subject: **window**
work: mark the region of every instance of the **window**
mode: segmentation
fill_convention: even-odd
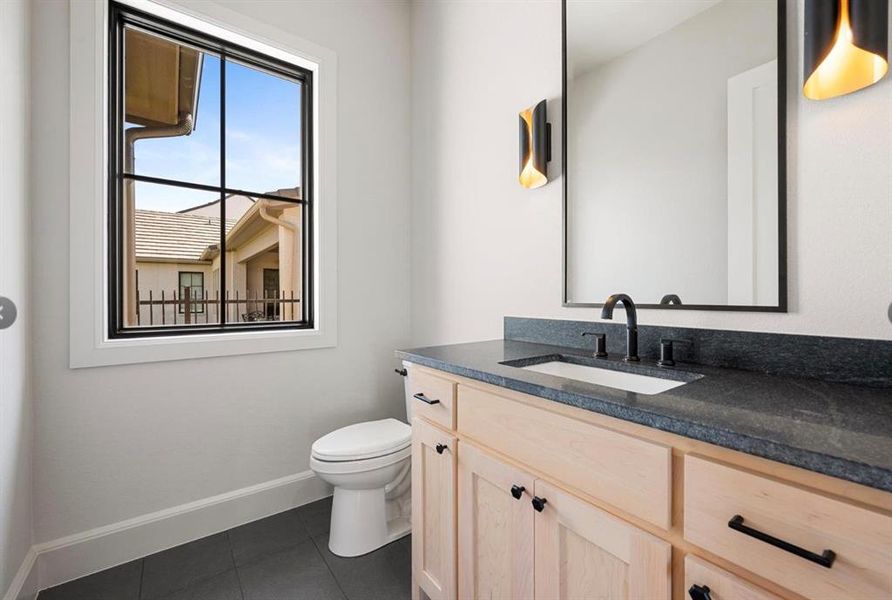
[[[314,324],[313,299],[312,88],[312,71],[116,3],[110,4],[109,77],[108,311],[109,338],[146,337],[252,329],[311,329]]]
[[[181,271],[179,274],[179,297],[183,300],[179,305],[179,311],[182,315],[186,313],[195,314],[205,312],[205,303],[207,300],[206,290],[204,288],[204,273],[200,272],[185,272]]]

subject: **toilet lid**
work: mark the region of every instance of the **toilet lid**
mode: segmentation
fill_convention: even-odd
[[[382,420],[359,423],[336,430],[316,440],[312,446],[312,454],[320,460],[339,461],[367,459],[386,455],[408,447],[411,442],[411,426],[392,418]]]

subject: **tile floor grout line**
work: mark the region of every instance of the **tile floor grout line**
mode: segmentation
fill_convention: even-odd
[[[234,550],[230,534],[231,529],[225,531],[229,546],[231,559],[233,564],[233,568],[235,572],[240,593],[242,600],[246,600],[246,598],[243,585],[242,586],[241,576],[234,555]]]
[[[137,600],[142,600],[142,596],[143,580],[145,569],[145,557],[140,559],[140,573]]]
[[[311,542],[331,575],[343,597],[347,600],[351,600],[343,588],[339,579],[326,559],[324,552],[320,549],[314,537],[310,535]],[[318,535],[321,539],[322,534]]]

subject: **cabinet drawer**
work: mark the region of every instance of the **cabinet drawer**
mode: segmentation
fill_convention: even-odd
[[[712,600],[781,600],[781,598],[746,581],[720,568],[694,556],[688,555],[685,559],[685,580],[684,589],[692,599],[696,595],[690,591],[695,587],[708,588],[708,597]]]
[[[492,393],[459,384],[458,395],[461,408],[458,415],[458,431],[536,470],[667,530],[671,521],[671,448],[649,442],[499,396]]]
[[[685,456],[684,535],[689,541],[807,598],[892,598],[892,517],[787,484],[698,457]],[[827,549],[836,554],[829,568],[809,559],[823,555]]]
[[[408,418],[421,417],[448,429],[455,430],[455,406],[456,384],[452,381],[415,368],[409,368],[408,378],[409,392],[413,396],[412,405],[412,413]]]

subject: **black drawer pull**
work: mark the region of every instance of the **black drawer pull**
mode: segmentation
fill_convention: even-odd
[[[519,500],[522,496],[522,495],[525,490],[525,486],[512,485],[511,490],[511,494],[514,498]]]
[[[424,393],[416,393],[413,397],[430,405],[432,405],[440,403],[440,400],[436,399],[431,399],[426,397]]]
[[[439,443],[435,445],[435,449],[438,454],[443,454],[443,453],[448,447],[448,446],[444,444]]]
[[[801,557],[818,564],[826,568],[831,568],[836,557],[836,555],[833,551],[828,549],[824,550],[822,554],[817,554],[765,533],[744,525],[744,518],[740,515],[735,515],[728,523],[729,527],[744,534]]]
[[[542,512],[544,509],[546,502],[547,504],[547,499],[538,497],[539,496],[534,496],[531,502],[534,509],[538,512]]]
[[[401,369],[394,369],[394,371],[398,374],[403,377],[407,377],[408,373],[407,369],[403,368]]]
[[[710,593],[711,591],[709,587],[704,585],[702,586],[695,584],[688,590],[691,600],[713,600]]]

